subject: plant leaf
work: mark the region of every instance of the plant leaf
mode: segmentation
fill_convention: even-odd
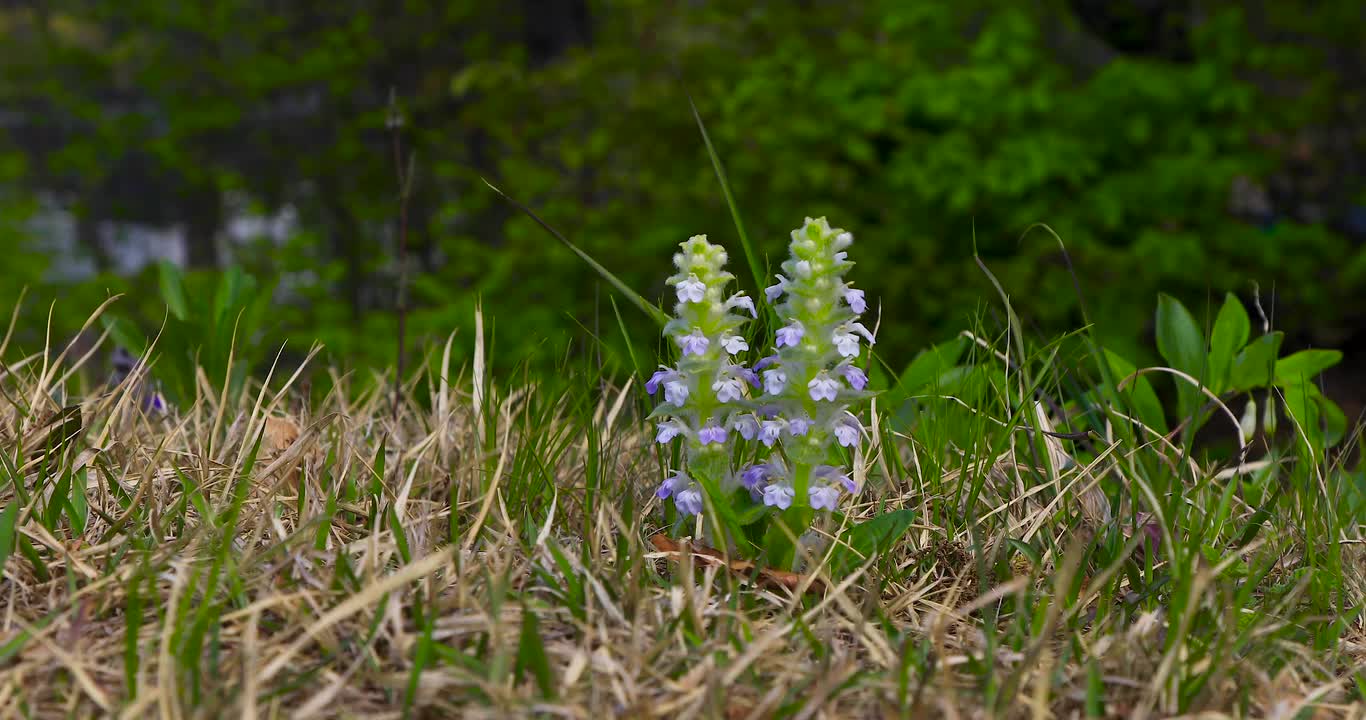
[[[1270,385],[1283,337],[1282,332],[1274,332],[1262,336],[1253,341],[1235,356],[1230,371],[1228,390],[1245,391]]]
[[[522,614],[522,623],[514,671],[519,677],[527,671],[531,672],[543,696],[550,698],[554,696],[554,677],[544,647],[544,641],[539,631],[538,622],[534,611],[524,606]]]
[[[832,576],[843,576],[874,554],[885,552],[908,531],[915,516],[915,510],[903,509],[880,515],[846,530],[841,537],[841,542],[832,552],[829,565]]]
[[[1250,335],[1250,320],[1242,304],[1234,294],[1228,293],[1211,332],[1210,349],[1210,388],[1216,393],[1220,392],[1227,386],[1228,378],[1234,355],[1246,345]]]
[[[158,263],[158,275],[161,295],[172,315],[182,322],[186,321],[188,316],[188,305],[183,284],[183,274],[179,268],[171,262],[163,260]]]
[[[1275,382],[1279,384],[1290,384],[1309,381],[1323,371],[1338,364],[1342,358],[1342,352],[1335,350],[1304,350],[1276,360],[1274,374]]]

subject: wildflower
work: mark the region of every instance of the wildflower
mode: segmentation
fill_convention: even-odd
[[[789,325],[777,330],[775,346],[779,348],[786,346],[796,347],[804,335],[804,328],[800,322],[795,320]]]
[[[744,470],[741,474],[741,483],[746,489],[753,490],[759,485],[764,482],[770,477],[776,474],[777,468],[773,464],[764,463],[754,465]]]
[[[786,385],[787,379],[786,373],[780,369],[772,369],[764,372],[763,376],[766,392],[771,395],[781,395]]]
[[[704,334],[700,328],[696,328],[692,333],[678,337],[677,341],[680,346],[683,356],[704,354],[707,350],[710,342],[708,337]]]
[[[739,414],[734,417],[731,422],[731,428],[735,430],[746,440],[753,440],[759,431],[759,423],[753,414]]]
[[[809,430],[811,422],[808,418],[800,416],[788,419],[788,431],[793,436],[804,436]]]
[[[668,404],[681,407],[686,401],[689,395],[689,386],[680,379],[672,379],[665,383],[665,399]]]
[[[861,314],[865,312],[867,308],[865,294],[862,289],[847,288],[844,294],[844,299],[852,311],[857,314]]]
[[[727,353],[733,355],[749,349],[748,344],[744,338],[736,335],[723,334],[720,339],[720,344]]]
[[[867,376],[863,370],[854,365],[850,364],[841,366],[839,370],[849,384],[852,389],[860,391],[866,387],[868,380]]]
[[[836,399],[838,388],[838,383],[833,379],[829,375],[826,371],[822,371],[808,383],[809,394],[812,400],[817,401],[825,400],[832,401]]]
[[[795,493],[793,488],[789,485],[781,483],[767,485],[763,492],[763,501],[764,505],[774,507],[785,510],[791,506]]]
[[[845,473],[839,468],[827,465],[821,465],[814,469],[812,475],[813,479],[823,480],[827,483],[833,485],[837,484],[842,486],[851,494],[857,493],[858,489],[857,485],[850,476]]]
[[[813,486],[809,488],[808,492],[810,504],[812,508],[817,509],[834,510],[838,503],[839,492],[836,488],[829,486],[822,485],[820,486]]]
[[[680,471],[675,471],[675,474],[665,479],[656,491],[655,496],[661,499],[665,499],[687,487],[691,482],[690,478]]]
[[[844,329],[837,329],[832,338],[840,355],[844,357],[856,357],[859,352],[858,336]]]
[[[656,441],[661,444],[669,442],[684,432],[684,428],[681,423],[675,420],[667,420],[657,424],[657,432]]]
[[[688,278],[678,283],[676,287],[676,291],[679,302],[687,302],[700,303],[705,297],[707,288],[705,283],[701,282],[698,278],[696,274],[689,274]]]
[[[780,420],[766,420],[761,423],[759,438],[767,447],[772,447],[778,440],[785,423]]]
[[[839,444],[844,447],[852,447],[857,445],[861,430],[861,426],[857,419],[846,412],[845,416],[835,423],[833,427],[833,432]]]
[[[748,311],[753,318],[757,318],[757,310],[752,299],[747,296],[743,293],[736,293],[726,300],[725,309],[743,309]]]
[[[700,444],[705,446],[710,443],[724,443],[727,436],[727,432],[725,428],[715,424],[709,424],[697,432],[697,437]]]
[[[695,515],[701,512],[703,508],[703,498],[701,492],[695,487],[691,487],[681,491],[675,496],[675,504],[679,512],[686,516]]]
[[[771,303],[775,301],[786,291],[787,279],[781,275],[777,275],[778,283],[765,288],[765,293],[767,300]]]
[[[660,369],[656,371],[646,383],[645,386],[648,394],[653,395],[658,389],[659,384],[664,381],[667,381],[678,376],[678,373],[671,368],[660,366]]]
[[[743,398],[743,383],[738,377],[723,377],[712,384],[712,388],[715,392],[718,401],[724,403],[734,402]]]

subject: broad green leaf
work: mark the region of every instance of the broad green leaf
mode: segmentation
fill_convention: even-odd
[[[1279,359],[1275,362],[1275,381],[1279,384],[1290,384],[1309,381],[1323,371],[1338,364],[1342,358],[1342,352],[1335,350],[1304,350]]]
[[[1167,429],[1163,408],[1151,384],[1145,376],[1137,376],[1128,382],[1120,392],[1127,402],[1121,404],[1134,413],[1138,420],[1150,428],[1165,433]],[[1116,383],[1122,383],[1136,372],[1136,366],[1109,349],[1105,349],[1104,353]],[[1111,396],[1110,401],[1114,402],[1118,399]],[[1108,387],[1106,395],[1111,392]]]
[[[1348,420],[1342,409],[1335,403],[1327,398],[1320,395],[1318,399],[1324,425],[1324,442],[1326,447],[1336,446],[1346,435],[1348,427]]]
[[[833,549],[829,565],[832,576],[842,576],[853,570],[874,554],[885,552],[897,542],[909,529],[915,517],[915,511],[909,508],[886,513],[848,529],[841,537],[841,543]]]
[[[189,312],[183,282],[183,275],[180,269],[171,262],[164,260],[158,263],[158,273],[160,289],[162,297],[172,315],[182,322],[187,321]]]
[[[907,367],[898,380],[899,389],[908,394],[913,394],[920,390],[929,386],[947,370],[954,367],[961,357],[970,340],[962,335],[929,348],[918,354]]]
[[[1160,293],[1156,315],[1156,333],[1159,352],[1171,367],[1201,379],[1204,368],[1204,341],[1203,334],[1190,313],[1177,299]]]
[[[1210,385],[1214,392],[1219,393],[1227,386],[1228,376],[1234,356],[1248,341],[1250,334],[1250,320],[1242,304],[1234,294],[1228,293],[1211,332],[1210,351]]]
[[[146,353],[147,342],[144,336],[132,321],[117,314],[109,313],[100,318],[102,324],[117,344],[136,357],[140,357]]]
[[[1284,406],[1286,411],[1295,421],[1294,431],[1296,444],[1300,446],[1306,457],[1321,457],[1323,446],[1323,430],[1320,423],[1319,404],[1316,397],[1317,391],[1311,383],[1301,382],[1286,384],[1282,389],[1285,401]],[[1307,437],[1308,448],[1303,446]]]
[[[1262,336],[1251,342],[1235,356],[1230,371],[1228,389],[1242,392],[1256,388],[1266,387],[1270,384],[1283,336],[1282,332],[1274,332]]]

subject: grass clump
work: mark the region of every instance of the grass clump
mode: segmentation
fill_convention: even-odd
[[[812,525],[823,550],[788,570],[707,549],[688,527],[668,522],[655,491],[678,459],[657,444],[643,382],[567,362],[555,377],[489,377],[482,316],[474,318],[472,367],[450,367],[449,344],[402,384],[397,415],[387,390],[313,367],[330,389],[305,392],[300,372],[244,381],[242,393],[227,394],[203,373],[165,409],[142,402],[150,367],[141,360],[113,387],[93,381],[92,355],[0,346],[0,598],[0,709],[17,717],[411,716],[968,717],[1357,716],[1363,709],[1363,477],[1353,460],[1357,433],[1341,430],[1312,378],[1330,358],[1267,355],[1230,308],[1207,340],[1196,322],[1159,327],[1165,352],[1192,366],[1137,370],[1080,334],[1043,342],[1025,336],[1007,302],[1005,328],[981,323],[892,373],[872,366],[865,446],[851,468],[861,492],[843,500],[832,523]],[[1237,443],[1225,453],[1196,431],[1237,424]],[[1231,405],[1257,399],[1250,425]],[[1182,317],[1165,299],[1158,317]]]

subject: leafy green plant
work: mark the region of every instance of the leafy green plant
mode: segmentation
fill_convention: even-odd
[[[181,404],[193,402],[199,391],[197,376],[201,369],[214,393],[227,393],[229,402],[234,402],[242,391],[249,372],[264,360],[265,324],[272,297],[271,287],[261,287],[255,278],[235,267],[218,274],[187,275],[172,263],[164,261],[157,266],[160,295],[166,313],[161,322],[114,313],[105,316],[102,320],[116,342],[130,353],[141,356],[151,349],[154,355],[153,377],[171,402]]]

